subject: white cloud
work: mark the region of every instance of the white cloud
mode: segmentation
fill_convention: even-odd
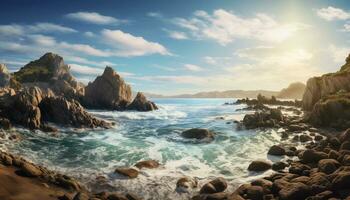
[[[211,15],[204,11],[197,11],[194,13],[194,17],[188,19],[178,18],[173,19],[173,23],[180,27],[188,30],[194,38],[201,39],[205,38],[214,40],[223,45],[233,42],[236,39],[251,39],[270,42],[281,42],[292,36],[297,31],[306,27],[306,25],[296,23],[280,24],[271,17],[265,14],[258,14],[252,18],[243,18],[223,9],[214,10],[213,15]]]
[[[177,31],[169,31],[168,34],[169,32],[169,37],[175,39],[179,40],[183,40],[188,39],[188,37],[186,33]]]
[[[68,17],[67,18],[79,21],[95,24],[102,25],[117,25],[121,23],[126,22],[125,20],[120,20],[116,18],[109,16],[102,15],[96,12],[76,12],[74,13],[70,13],[64,16]]]
[[[27,26],[30,32],[36,32],[40,33],[53,32],[70,33],[78,32],[76,30],[71,28],[55,24],[51,23],[36,23],[35,25],[31,25]]]
[[[60,42],[59,45],[59,47],[69,50],[73,50],[74,51],[83,53],[88,55],[102,57],[106,57],[111,56],[111,54],[110,52],[98,49],[95,48],[89,45],[85,44],[73,44],[65,42]]]
[[[92,32],[88,31],[84,33],[84,36],[89,37],[93,37],[96,35]]]
[[[35,33],[46,33],[53,32],[58,33],[56,32],[63,33],[72,33],[77,32],[76,30],[71,28],[51,23],[35,23],[37,24],[29,25],[20,25],[16,24],[6,25],[0,25],[0,35],[11,36],[17,36],[30,34]]]
[[[317,15],[322,18],[328,21],[339,20],[345,20],[350,19],[350,12],[347,12],[339,8],[334,8],[336,7],[328,6],[330,7],[318,9],[317,11]]]
[[[337,63],[341,64],[345,63],[345,59],[346,59],[350,52],[350,47],[338,47],[334,45],[330,45],[329,48],[330,55],[332,56],[334,62]]]
[[[350,23],[348,23],[344,25],[344,31],[349,32],[350,32]]]
[[[146,14],[147,16],[151,17],[160,18],[164,16],[160,13],[158,12],[157,12],[150,12]]]
[[[118,48],[115,53],[115,55],[128,57],[129,56],[139,56],[153,54],[170,55],[170,54],[166,48],[160,44],[155,42],[150,42],[141,37],[134,36],[128,33],[125,33],[120,30],[114,30],[104,29],[101,33],[102,37],[106,44],[111,45],[109,46]]]
[[[69,64],[70,68],[71,71],[74,72],[81,74],[88,75],[99,75],[103,73],[103,69],[102,68],[90,67],[85,65],[73,64]]]
[[[192,71],[196,72],[204,70],[203,69],[203,68],[199,66],[191,64],[185,64],[184,67],[186,70]]]

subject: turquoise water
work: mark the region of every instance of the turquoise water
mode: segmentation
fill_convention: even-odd
[[[248,131],[237,131],[233,120],[241,120],[247,111],[235,111],[238,107],[243,109],[244,105],[222,105],[226,102],[232,102],[234,99],[153,99],[160,108],[159,110],[150,112],[110,112],[94,110],[89,111],[98,117],[116,122],[115,128],[105,130],[83,130],[65,129],[57,135],[50,135],[40,132],[33,133],[25,130],[18,129],[23,135],[23,141],[6,145],[12,151],[20,154],[36,163],[41,164],[51,169],[66,173],[77,177],[89,187],[96,191],[100,189],[121,190],[131,191],[147,199],[186,199],[197,191],[196,189],[184,194],[175,192],[176,181],[184,175],[198,178],[200,185],[217,176],[225,177],[230,183],[231,190],[240,183],[255,176],[257,174],[249,174],[246,169],[249,164],[253,159],[266,158],[266,152],[271,145],[280,142],[279,134],[274,130],[268,130],[264,132]],[[156,159],[162,164],[162,168],[142,170],[138,178],[131,180],[125,179],[113,173],[114,169],[119,166],[133,166],[136,162],[147,159]],[[214,141],[210,143],[199,143],[195,141],[183,139],[179,135],[184,129],[199,128],[207,128],[217,133]],[[106,176],[106,182],[102,185],[96,184],[96,176]]]

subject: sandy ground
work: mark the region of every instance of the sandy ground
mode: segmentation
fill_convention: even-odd
[[[33,178],[23,177],[16,174],[16,167],[8,167],[0,164],[0,199],[3,200],[57,200],[59,195],[60,197],[68,191],[53,185],[51,185],[37,178]]]

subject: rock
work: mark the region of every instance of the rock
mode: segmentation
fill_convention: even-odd
[[[201,140],[205,139],[209,140],[213,140],[215,135],[214,132],[210,131],[206,129],[197,128],[193,128],[185,131],[181,133],[181,136],[188,139],[196,139]]]
[[[265,171],[271,169],[272,165],[271,162],[262,160],[255,160],[257,161],[253,161],[248,167],[248,170],[251,171],[258,171],[256,172]]]
[[[319,171],[323,172],[327,174],[330,174],[337,170],[340,166],[340,164],[337,160],[331,159],[323,159],[318,162],[318,167]]]
[[[140,169],[144,168],[148,168],[151,169],[159,167],[159,165],[160,165],[158,161],[154,160],[144,160],[146,161],[141,161],[136,163],[135,166],[136,167]]]
[[[96,118],[87,112],[85,110],[80,104],[80,103],[74,100],[68,100],[63,97],[45,97],[39,105],[41,112],[42,110],[42,115],[43,121],[50,122],[54,122],[54,123],[66,126],[71,126],[80,128],[84,127],[93,128],[98,127],[109,128],[111,124],[102,120]]]
[[[317,135],[314,137],[315,141],[319,141],[323,140],[323,136],[319,135]]]
[[[308,136],[310,135],[303,134],[302,135],[301,134],[299,138],[300,142],[305,142],[312,141],[312,137]]]
[[[33,61],[29,63],[13,74],[14,79],[20,83],[24,84],[37,86],[42,89],[47,88],[51,88],[56,95],[60,95],[64,96],[69,99],[78,99],[82,97],[84,93],[84,88],[83,84],[79,83],[75,79],[70,73],[69,66],[65,64],[63,58],[57,54],[51,53],[47,53],[41,57],[37,60]]]
[[[301,175],[305,175],[307,171],[309,171],[311,168],[307,165],[297,162],[293,162],[292,164],[291,162],[291,167],[289,169],[289,173],[291,173]]]
[[[89,200],[89,197],[86,193],[82,192],[78,192],[75,196],[73,200]]]
[[[88,85],[85,89],[84,105],[88,106],[86,107],[105,109],[114,109],[121,110],[125,109],[127,105],[131,102],[131,87],[125,83],[123,79],[110,67],[107,66],[104,71],[102,75],[97,77],[93,82],[88,84]]]
[[[115,171],[115,173],[118,173],[122,175],[126,176],[130,178],[136,178],[138,176],[139,172],[138,170],[131,168],[117,168]]]
[[[6,118],[1,118],[0,116],[0,128],[6,130],[10,129],[12,126],[11,122]]]
[[[274,171],[279,171],[284,169],[289,165],[287,163],[283,162],[282,162],[278,161],[280,162],[273,163],[272,168]]]
[[[268,154],[273,155],[280,156],[285,155],[285,149],[282,147],[278,145],[274,145],[271,147],[270,148],[268,152]]]
[[[341,133],[339,137],[340,141],[341,142],[350,141],[350,128]]]
[[[327,154],[323,152],[319,152],[311,149],[307,149],[309,150],[306,150],[302,153],[301,158],[303,162],[308,163],[316,163],[321,160],[324,159],[328,158],[328,155]]]
[[[13,164],[13,160],[12,157],[11,157],[8,155],[2,153],[0,156],[0,158],[3,164],[9,166],[11,166]]]
[[[252,200],[263,200],[263,194],[264,196],[263,188],[260,186],[252,186],[247,189],[247,197]]]
[[[28,163],[23,163],[23,165],[21,167],[21,173],[22,171],[21,175],[23,174],[24,176],[33,177],[37,177],[42,175],[43,173],[39,168],[32,164]]]
[[[6,87],[10,85],[10,81],[11,77],[10,73],[7,68],[5,64],[0,64],[0,87]]]
[[[350,89],[350,73],[348,69],[349,63],[349,61],[346,61],[346,63],[342,68],[342,69],[337,72],[329,74],[326,74],[320,77],[316,77],[310,78],[307,82],[304,95],[303,96],[302,104],[302,108],[307,111],[312,111],[314,107],[315,104],[322,98],[330,94],[334,94],[342,90],[349,91]]]
[[[348,141],[346,141],[342,143],[340,147],[340,150],[350,150],[350,142]]]
[[[331,159],[336,159],[334,160],[339,159],[337,158],[341,155],[337,152],[338,151],[332,150],[328,153],[328,158]]]
[[[179,179],[176,184],[176,190],[179,192],[185,192],[190,189],[196,188],[198,185],[198,181],[196,179],[189,177],[183,177]]]
[[[296,83],[291,83],[288,87],[281,90],[277,96],[277,98],[290,99],[301,99],[304,93],[306,85],[304,83],[298,82],[294,82]]]
[[[288,130],[292,132],[294,132],[303,131],[307,129],[307,127],[301,124],[292,124],[288,126]]]
[[[64,175],[58,174],[56,175],[55,176],[55,180],[58,185],[64,188],[71,190],[80,191],[81,189],[81,187],[79,183],[74,179],[70,177]]]
[[[213,180],[208,183],[207,183],[201,188],[200,193],[203,194],[210,194],[214,193],[223,192],[227,187],[227,183],[225,179],[220,177]]]
[[[236,196],[231,196],[224,192],[218,192],[220,193],[208,194],[201,194],[193,197],[192,200],[228,200],[226,199],[235,200],[241,200],[243,199],[239,198],[235,195]]]
[[[310,187],[302,183],[289,183],[287,187],[283,187],[279,192],[280,199],[283,200],[291,200],[304,199],[310,195]]]
[[[119,193],[113,193],[109,195],[107,199],[108,200],[129,200],[127,197]]]
[[[129,110],[146,111],[148,111],[157,110],[158,108],[154,102],[148,101],[146,97],[145,97],[143,93],[139,92],[138,92],[136,96],[132,102],[132,103],[127,106],[126,109]]]
[[[247,129],[264,128],[269,128],[274,127],[279,123],[283,122],[284,117],[283,116],[282,112],[278,109],[269,109],[271,110],[257,111],[253,114],[246,114],[243,119],[243,123],[244,125]]]
[[[332,185],[332,189],[335,190],[349,189],[350,181],[350,168],[339,168],[337,171],[332,174],[333,176]]]

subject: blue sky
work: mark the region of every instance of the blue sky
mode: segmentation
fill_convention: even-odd
[[[284,1],[258,0],[240,1],[162,1],[137,1],[83,0],[67,1],[2,0],[0,16],[0,62],[7,64],[12,71],[50,51],[62,55],[76,77],[84,83],[92,80],[101,73],[106,65],[110,65],[130,83],[135,91],[141,91],[164,94],[190,93],[213,90],[243,89],[247,90],[258,89],[278,90],[295,81],[306,81],[309,77],[335,71],[344,63],[345,58],[350,52],[350,2],[346,0],[340,1],[313,0],[307,1],[298,0]]]

